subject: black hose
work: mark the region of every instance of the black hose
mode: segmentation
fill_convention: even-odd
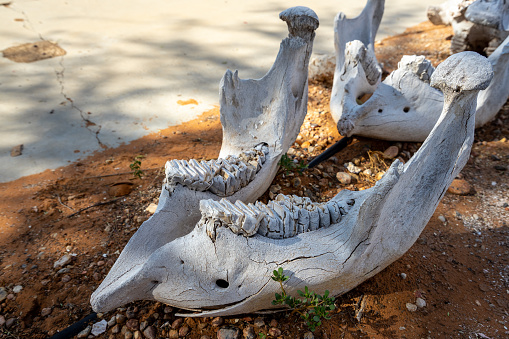
[[[93,312],[81,320],[75,323],[63,330],[53,335],[50,339],[66,339],[71,338],[75,336],[88,326],[89,323],[97,318],[97,313]]]
[[[307,168],[312,168],[324,161],[325,161],[331,157],[335,154],[347,147],[347,146],[352,139],[352,137],[344,137],[341,139],[333,145],[320,154],[308,164]]]

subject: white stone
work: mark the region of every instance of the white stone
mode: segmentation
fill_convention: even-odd
[[[425,300],[421,298],[417,298],[416,301],[416,306],[420,308],[422,308],[426,306],[427,305]]]
[[[23,288],[24,287],[20,285],[16,285],[15,287],[14,285],[13,292],[17,294],[17,293],[21,292],[21,291]]]
[[[72,258],[71,255],[70,255],[66,253],[58,260],[53,264],[54,268],[58,268],[64,266],[70,262]]]
[[[154,214],[157,209],[157,204],[151,203],[150,203],[148,207],[147,206],[146,211],[150,213],[150,214]]]
[[[99,322],[95,323],[92,325],[91,334],[95,336],[97,336],[107,331],[107,321],[103,319]]]
[[[406,309],[407,307],[408,311],[413,312],[417,311],[418,308],[417,305],[410,303],[406,303]]]
[[[289,238],[273,239],[257,233],[249,237],[214,222],[211,216],[214,212],[226,220],[231,215],[231,223],[238,223],[243,214],[228,214],[218,207],[207,209],[208,202],[202,205],[203,217],[191,232],[173,240],[158,248],[141,265],[133,276],[126,276],[113,285],[102,286],[92,295],[91,304],[96,312],[110,310],[134,300],[144,299],[157,300],[175,307],[192,310],[188,316],[222,316],[250,313],[279,306],[270,304],[280,286],[271,279],[272,272],[280,266],[290,278],[285,283],[286,292],[293,295],[306,286],[321,295],[327,289],[332,296],[345,293],[376,274],[403,255],[414,243],[428,222],[449,185],[467,162],[474,138],[475,106],[478,91],[487,87],[493,75],[490,64],[484,57],[472,52],[464,52],[450,57],[436,69],[430,83],[444,92],[445,102],[441,117],[421,147],[406,164],[396,160],[374,187],[360,191],[341,190],[328,204],[349,205],[350,209],[339,222],[323,224],[326,212],[316,207],[320,226]],[[294,204],[310,205],[305,199],[281,197],[279,209],[270,202],[266,205],[274,207],[273,213],[284,216],[282,229],[291,231],[291,221]],[[214,237],[207,231],[214,227]],[[307,224],[312,224],[310,212]],[[281,218],[274,216],[279,223]]]

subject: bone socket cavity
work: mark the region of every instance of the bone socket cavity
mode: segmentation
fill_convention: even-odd
[[[221,197],[229,196],[233,194],[243,187],[247,186],[254,178],[257,172],[262,168],[269,150],[266,144],[259,144],[252,149],[241,153],[238,156],[232,155],[222,158],[199,162],[194,159],[188,161],[184,160],[172,160],[167,162],[165,167],[166,179],[166,187],[169,192],[173,192],[174,188],[179,184],[197,191],[209,191]]]
[[[207,233],[212,240],[216,240],[216,230],[220,227],[227,227],[234,233],[248,237],[258,234],[270,238],[278,239],[294,237],[302,233],[315,230],[339,223],[355,203],[352,199],[345,201],[332,200],[326,203],[313,203],[309,198],[279,194],[275,199],[265,204],[258,201],[254,204],[246,204],[239,200],[234,204],[224,198],[220,201],[208,200],[201,200],[200,205],[202,216],[200,224],[205,226]]]

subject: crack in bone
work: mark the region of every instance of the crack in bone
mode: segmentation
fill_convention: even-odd
[[[236,234],[248,237],[258,234],[270,238],[278,239],[295,237],[299,234],[327,227],[339,223],[355,203],[352,199],[345,201],[332,200],[326,203],[314,203],[309,198],[279,194],[275,199],[266,204],[259,202],[246,204],[239,200],[234,204],[224,198],[220,202],[209,199],[200,201],[200,208],[203,216],[199,223],[205,226],[208,236],[215,242],[217,228],[226,227]]]
[[[178,184],[188,187],[190,189],[198,191],[209,191],[221,197],[229,196],[246,186],[253,180],[262,167],[269,152],[267,145],[262,143],[256,146],[252,149],[241,153],[237,156],[232,155],[222,158],[199,162],[194,159],[188,161],[184,160],[172,160],[167,162],[165,170],[166,174],[166,187],[169,192],[172,192]]]
[[[86,129],[93,133],[98,143],[101,148],[106,148],[106,145],[103,144],[100,139],[99,136],[102,126],[95,123],[89,119],[86,118],[82,109],[75,105],[74,101],[65,93],[65,87],[64,83],[65,79],[64,73],[65,71],[65,67],[63,63],[64,58],[62,57],[59,63],[62,69],[59,71],[55,69],[55,73],[58,81],[61,87],[61,94],[65,100],[71,103],[71,108],[79,112],[81,119],[84,121]],[[92,129],[93,126],[97,126],[97,130]]]

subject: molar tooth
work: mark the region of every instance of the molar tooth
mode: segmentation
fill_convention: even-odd
[[[295,236],[296,232],[295,234],[296,229],[295,220],[293,214],[286,206],[282,206],[284,213],[284,217],[282,218],[283,226],[283,237],[285,238],[289,238]]]
[[[239,187],[240,186],[238,181],[234,175],[228,170],[225,168],[223,168],[223,176],[225,180],[225,186],[226,190],[225,193],[226,195],[230,195],[237,191]]]
[[[194,159],[191,159],[190,162],[191,165],[196,172],[200,175],[200,179],[204,181],[208,181],[210,174],[199,162]]]
[[[219,196],[225,196],[226,194],[226,188],[224,180],[222,176],[218,175],[212,179],[212,184],[210,188],[210,191],[215,194]]]
[[[339,205],[334,200],[330,200],[326,205],[329,210],[331,224],[336,224],[340,222],[342,218],[342,217]]]
[[[241,231],[242,224],[245,217],[245,215],[238,207],[233,204],[228,200],[223,198],[220,203],[225,207],[225,209],[231,212],[232,216],[232,221],[230,225],[229,225],[233,232],[237,234]]]
[[[309,213],[309,230],[312,231],[313,231],[319,228],[320,226],[320,216],[318,210],[319,209],[314,206],[311,205],[307,207],[309,207],[312,209],[308,209]]]
[[[329,212],[328,208],[326,206],[322,205],[318,205],[317,208],[319,213],[320,221],[320,227],[329,227],[331,223]]]
[[[304,208],[300,208],[298,211],[297,232],[300,234],[308,231],[310,224],[310,212]]]

